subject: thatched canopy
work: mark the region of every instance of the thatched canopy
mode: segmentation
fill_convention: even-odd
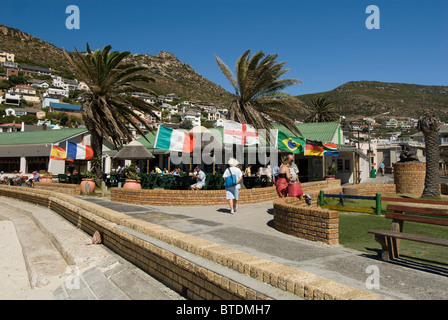
[[[115,156],[114,159],[125,160],[138,160],[151,159],[156,157],[145,147],[139,142],[135,140],[133,140],[128,144],[121,149]]]

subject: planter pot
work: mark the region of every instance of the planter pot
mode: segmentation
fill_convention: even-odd
[[[423,193],[425,185],[426,163],[418,162],[406,162],[400,163],[398,162],[393,164],[394,182],[396,186],[396,193],[421,195]]]
[[[136,180],[127,179],[126,181],[125,179],[125,183],[123,187],[123,188],[130,189],[141,189],[141,185],[140,181]]]
[[[93,179],[88,179],[84,178],[81,183],[80,186],[81,195],[82,194],[89,194],[94,192],[95,188],[95,183]]]
[[[40,180],[40,182],[47,183],[51,183],[53,182],[52,178],[46,177],[42,177]]]
[[[335,175],[325,175],[324,178],[324,180],[335,180]]]

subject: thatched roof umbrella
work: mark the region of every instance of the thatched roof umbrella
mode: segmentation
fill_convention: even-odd
[[[128,144],[121,149],[114,157],[114,159],[125,160],[139,160],[152,159],[156,157],[145,147],[139,142],[137,140],[133,140]]]

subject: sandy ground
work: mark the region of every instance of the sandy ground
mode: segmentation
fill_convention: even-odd
[[[28,274],[22,252],[22,248],[16,232],[15,226],[11,221],[5,220],[0,220],[0,281],[2,289],[0,291],[0,300],[14,300],[53,299],[53,291],[55,287],[59,286],[63,279],[54,279],[57,281],[51,281],[48,286],[32,289],[28,276]]]

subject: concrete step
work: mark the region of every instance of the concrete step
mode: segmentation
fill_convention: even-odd
[[[25,298],[48,299],[81,300],[128,300],[132,299],[159,300],[184,300],[184,298],[151,277],[101,244],[92,244],[92,237],[76,227],[52,211],[48,209],[11,199],[0,197],[0,202],[7,199],[8,209],[0,207],[0,220],[8,220],[13,223],[20,243],[13,248],[16,252],[21,247],[27,271],[30,281],[26,296],[15,296],[10,298],[17,299]],[[10,225],[3,222],[2,226],[7,226],[11,229]],[[0,288],[0,296],[3,296]]]
[[[46,286],[53,280],[57,281],[65,272],[67,267],[67,263],[62,257],[59,252],[36,224],[28,213],[20,207],[14,206],[8,203],[8,210],[0,209],[0,215],[3,219],[11,221],[14,225],[21,249],[29,280],[29,285],[31,289],[36,288],[41,288]]]

